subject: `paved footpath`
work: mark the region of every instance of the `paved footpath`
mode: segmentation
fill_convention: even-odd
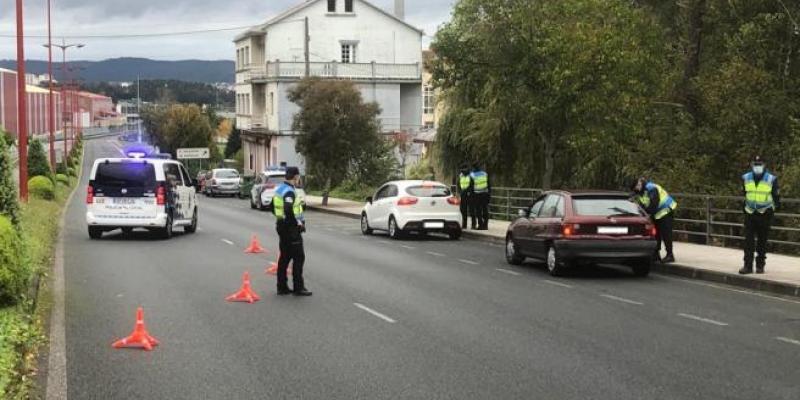
[[[677,242],[674,245],[677,262],[673,264],[655,265],[654,269],[659,272],[732,285],[796,297],[800,297],[800,257],[796,257],[778,254],[768,254],[767,274],[742,276],[737,273],[742,264],[742,250]],[[307,196],[308,208],[356,218],[360,216],[363,207],[363,203],[329,197],[328,206],[322,208],[322,198],[317,196]],[[491,220],[487,231],[465,231],[465,237],[494,242],[504,242],[509,221]]]

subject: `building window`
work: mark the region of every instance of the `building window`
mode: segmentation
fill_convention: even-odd
[[[425,85],[423,91],[423,114],[433,114],[435,106],[435,99],[433,87],[430,85]]]
[[[330,13],[336,12],[336,0],[328,0],[328,12],[332,12]]]
[[[274,115],[274,106],[275,108],[274,99],[274,92],[270,92],[269,105],[269,113],[270,115]]]
[[[345,0],[345,12],[350,13],[354,12],[353,11],[353,0]]]
[[[356,63],[356,44],[341,44],[341,63]]]

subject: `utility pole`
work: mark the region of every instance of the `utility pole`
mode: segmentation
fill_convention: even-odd
[[[27,99],[25,73],[24,42],[23,15],[23,0],[16,0],[16,22],[17,56],[17,72],[18,108],[17,112],[18,124],[19,178],[20,198],[22,202],[27,202],[28,196],[28,151],[27,146],[28,142],[27,119]]]
[[[305,16],[304,23],[304,46],[305,68],[305,77],[310,77],[310,55],[309,44],[310,40],[309,33],[309,18]]]
[[[137,122],[138,142],[140,143],[142,142],[141,119],[141,113],[140,106],[141,108],[140,89],[140,78],[138,74],[137,76]]]
[[[54,174],[56,170],[55,135],[55,112],[54,105],[53,82],[52,53],[51,17],[51,0],[47,0],[48,41],[48,51],[49,99],[48,111],[49,133],[49,150],[51,168]]]

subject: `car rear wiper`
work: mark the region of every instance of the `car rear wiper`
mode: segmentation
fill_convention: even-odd
[[[610,210],[616,211],[619,213],[607,216],[607,218],[625,216],[639,216],[640,214],[628,211],[624,209],[617,207],[612,207],[614,208],[610,208]]]

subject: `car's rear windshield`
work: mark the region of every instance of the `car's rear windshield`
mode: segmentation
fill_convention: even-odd
[[[642,215],[638,205],[627,199],[621,198],[597,197],[580,197],[578,198],[573,198],[573,210],[576,215],[585,216],[623,216],[627,215],[636,216]]]
[[[238,172],[234,170],[219,170],[214,173],[216,178],[238,178],[239,176]]]
[[[418,185],[406,188],[406,193],[412,196],[421,197],[447,197],[451,195],[450,190],[446,186],[436,185]]]
[[[121,163],[99,163],[95,176],[94,182],[95,186],[100,188],[117,189],[121,188],[132,189],[138,188],[148,190],[156,186],[156,179],[154,165],[150,163],[132,162],[125,162]]]

